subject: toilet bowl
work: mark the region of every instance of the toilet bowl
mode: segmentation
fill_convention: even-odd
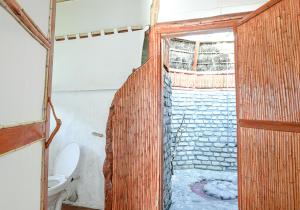
[[[75,172],[76,171],[80,156],[80,151],[79,146],[75,143],[71,143],[64,148],[58,155],[55,160],[54,165],[54,172],[53,176],[48,176],[48,210],[61,210],[62,202],[68,198],[72,193],[70,190],[69,186],[74,178]]]

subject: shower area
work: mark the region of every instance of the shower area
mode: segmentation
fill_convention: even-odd
[[[172,38],[163,40],[164,47],[162,54],[165,55],[163,60],[164,76],[164,209],[179,210],[237,210],[237,154],[236,131],[236,111],[234,41],[233,30],[223,29],[211,31],[203,31],[195,35]]]

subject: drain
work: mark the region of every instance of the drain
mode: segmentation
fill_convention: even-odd
[[[233,200],[237,199],[238,195],[237,188],[237,183],[229,180],[223,180],[219,179],[208,180],[204,179],[199,182],[197,182],[193,185],[191,187],[192,191],[198,195],[202,197],[203,197],[220,200]]]

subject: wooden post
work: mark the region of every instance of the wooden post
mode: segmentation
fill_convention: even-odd
[[[153,0],[151,7],[150,21],[151,25],[152,26],[156,24],[158,19],[159,10],[160,4],[160,0]]]
[[[193,71],[197,71],[198,60],[199,52],[200,43],[198,40],[195,44],[194,57],[192,68]]]

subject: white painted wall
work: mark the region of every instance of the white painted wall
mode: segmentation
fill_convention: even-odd
[[[161,0],[160,10],[159,15],[159,22],[164,22],[169,21],[190,19],[207,17],[227,14],[240,12],[251,11],[256,9],[260,6],[269,0]]]
[[[27,209],[38,210],[40,209],[41,187],[42,157],[42,150],[44,141],[40,140],[30,145],[10,153],[6,155],[0,156],[0,209],[7,210],[23,210]]]
[[[62,120],[63,124],[58,134],[50,147],[50,173],[52,173],[55,158],[60,150],[69,143],[73,142],[77,142],[80,146],[82,154],[79,166],[79,172],[80,178],[78,184],[77,191],[79,198],[75,205],[99,209],[104,209],[104,179],[102,171],[103,164],[105,157],[105,138],[94,137],[91,132],[97,132],[105,135],[106,129],[106,124],[112,99],[116,91],[126,80],[133,70],[141,65],[142,47],[143,43],[144,31],[136,31],[127,33],[83,39],[64,41],[55,43],[53,82],[53,103],[58,115]],[[54,122],[50,124],[54,127]]]
[[[4,8],[0,6],[0,96],[1,100],[0,107],[0,129],[3,127],[12,127],[21,124],[27,124],[38,121],[44,121],[44,100],[46,61],[46,50],[17,22],[15,18],[8,13]],[[0,209],[7,210],[39,210],[41,207],[41,190],[43,151],[44,139],[37,140],[33,143],[0,156]],[[26,1],[20,0],[21,5],[25,8],[25,10],[46,34],[48,30],[49,0],[37,1]]]
[[[142,50],[144,31],[137,31],[135,32],[123,33],[119,34],[81,39],[62,41],[55,43],[54,65],[53,82],[53,86],[54,90],[84,90],[107,89],[117,89],[122,85],[132,70],[132,68],[138,68],[141,62]]]
[[[45,35],[48,35],[49,18],[50,8],[50,0],[17,0],[21,6],[26,12],[34,21],[35,23],[41,30]]]
[[[82,32],[89,32],[101,29],[108,29],[112,28],[136,25],[145,25],[149,24],[150,20],[150,8],[151,0],[108,0],[76,0],[57,4],[57,15],[56,34],[59,35]]]
[[[45,79],[46,57],[46,49],[31,36],[6,10],[0,7],[0,88],[1,107],[0,112],[0,128],[15,125],[19,123],[34,122],[43,120],[43,107],[44,97]]]
[[[105,135],[106,123],[108,116],[109,108],[113,97],[116,91],[111,90],[98,90],[96,91],[54,92],[53,95],[53,102],[57,111],[57,115],[61,118],[63,123],[60,131],[50,147],[50,173],[53,173],[53,169],[54,159],[62,148],[71,142],[75,142],[79,144],[81,149],[81,157],[78,170],[80,177],[78,181],[77,191],[79,200],[76,203],[76,205],[99,209],[104,209],[104,179],[102,171],[103,164],[105,157],[105,137],[102,138],[92,135],[92,132],[97,132]]]

